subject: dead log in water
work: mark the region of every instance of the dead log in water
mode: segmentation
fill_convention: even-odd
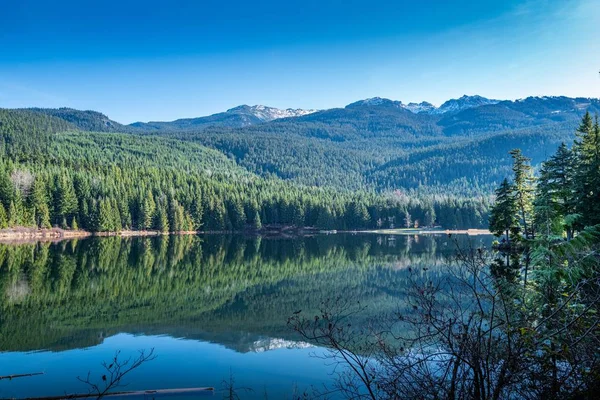
[[[151,396],[150,398],[181,396],[198,395],[212,396],[214,393],[214,388],[210,387],[206,387],[202,388],[190,388],[168,389],[146,390],[117,392],[109,393],[102,396],[102,398],[108,398],[112,400],[124,399],[147,398]],[[58,396],[28,398],[16,399],[0,399],[1,400],[57,400],[80,399],[93,399],[98,397],[98,394],[89,393],[85,394],[74,394]]]
[[[43,372],[37,372],[33,373],[17,374],[2,376],[0,376],[0,380],[7,380],[5,379],[11,380],[16,378],[29,377],[33,376],[42,375],[45,373]]]

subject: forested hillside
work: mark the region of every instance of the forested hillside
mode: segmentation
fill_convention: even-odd
[[[454,104],[457,110],[439,114],[424,112],[413,113],[397,102],[381,99],[353,103],[344,108],[327,110],[296,118],[291,118],[234,129],[220,126],[205,127],[201,130],[155,131],[151,133],[200,143],[218,149],[249,170],[263,176],[275,176],[307,185],[333,186],[343,190],[367,189],[386,192],[397,190],[422,193],[450,193],[461,196],[487,195],[510,171],[509,150],[518,147],[531,157],[536,165],[554,152],[561,142],[570,142],[580,119],[587,110],[593,113],[600,111],[600,102],[596,99],[572,99],[564,97],[543,97],[514,101],[505,101],[473,107],[470,98],[457,99]],[[461,101],[466,103],[461,109]]]
[[[0,110],[0,227],[24,226],[80,228],[92,231],[117,231],[125,229],[174,231],[259,229],[265,223],[336,229],[440,225],[447,228],[485,227],[493,190],[511,171],[510,149],[519,148],[537,165],[555,151],[561,142],[570,142],[585,110],[600,112],[600,103],[597,99],[541,98],[498,102],[475,96],[451,100],[438,109],[427,103],[409,105],[378,98],[353,103],[344,108],[319,111],[281,110],[260,106],[240,107],[209,117],[154,124],[151,130],[145,130],[144,124],[122,125],[97,112],[68,109],[44,109]]]
[[[326,229],[356,229],[421,224],[432,225],[436,222],[453,227],[476,227],[485,225],[488,202],[448,197],[439,199],[399,196],[385,196],[366,191],[342,191],[327,187],[310,187],[283,181],[278,178],[264,178],[249,172],[216,150],[197,144],[169,138],[123,134],[82,132],[60,119],[31,111],[3,111],[1,115],[0,218],[0,228],[19,226],[47,228],[53,226],[94,231],[119,231],[124,229],[169,231],[258,229],[264,224],[279,224],[316,227]]]

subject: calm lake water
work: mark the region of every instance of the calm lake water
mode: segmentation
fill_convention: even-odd
[[[93,380],[100,381],[102,361],[110,361],[117,350],[125,358],[136,355],[139,349],[155,349],[156,359],[143,365],[125,378],[128,390],[211,386],[219,389],[232,372],[236,386],[253,389],[239,392],[242,399],[263,399],[265,391],[272,400],[290,398],[295,388],[302,390],[329,382],[331,369],[320,359],[310,356],[324,351],[301,341],[286,325],[287,318],[298,310],[315,311],[323,299],[341,297],[359,300],[372,313],[394,309],[401,300],[408,273],[407,267],[439,269],[454,252],[456,239],[463,245],[489,246],[493,238],[488,236],[395,236],[338,234],[299,238],[260,238],[229,235],[179,236],[152,238],[97,238],[68,241],[52,244],[0,245],[0,375],[41,372],[45,375],[0,381],[0,398],[44,396],[87,391],[87,387],[75,378],[90,373]],[[214,397],[221,398],[223,394],[217,390]]]

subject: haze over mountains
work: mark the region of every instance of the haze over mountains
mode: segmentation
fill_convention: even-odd
[[[328,186],[342,189],[409,190],[442,193],[452,192],[467,196],[484,193],[491,193],[496,184],[508,174],[510,166],[508,150],[518,147],[537,164],[553,153],[561,142],[571,142],[582,115],[588,110],[593,113],[600,112],[600,100],[591,98],[534,97],[513,101],[492,100],[479,96],[464,96],[446,101],[438,108],[427,102],[406,104],[402,102],[377,97],[358,101],[344,107],[324,110],[278,109],[272,107],[243,105],[214,115],[163,122],[138,123],[123,125],[98,112],[67,109],[29,109],[34,112],[47,114],[67,122],[76,130],[165,136],[172,139],[194,142],[217,150],[248,171],[259,175],[284,179],[311,186]]]

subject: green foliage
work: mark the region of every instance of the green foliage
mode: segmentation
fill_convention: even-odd
[[[582,216],[583,220],[592,225],[600,223],[600,126],[597,115],[594,122],[589,113],[586,113],[580,126],[577,131],[577,139],[574,145],[574,152],[577,159],[577,170],[575,179],[576,191],[578,195],[578,206],[577,210]]]
[[[505,235],[506,242],[510,240],[509,233],[516,225],[516,202],[513,194],[514,188],[505,178],[502,183],[496,191],[496,202],[490,213],[490,219],[489,223],[490,231],[497,236]]]
[[[3,229],[8,227],[8,217],[5,209],[3,205],[0,202],[0,229]]]

